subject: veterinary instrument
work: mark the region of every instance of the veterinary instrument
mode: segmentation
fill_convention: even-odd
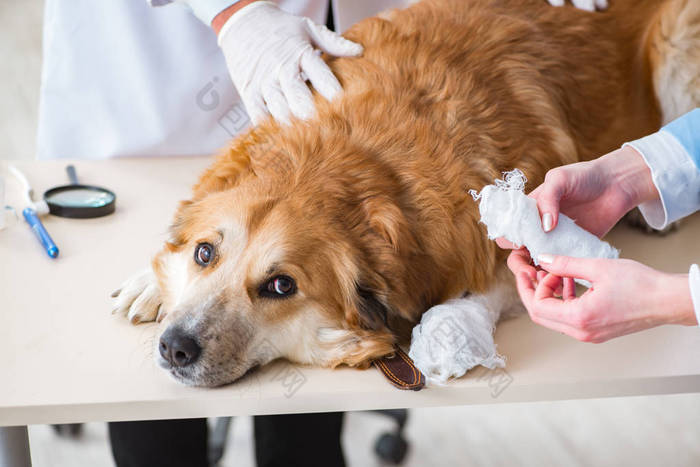
[[[72,218],[93,218],[108,215],[115,211],[116,195],[111,191],[101,187],[79,184],[74,165],[67,165],[66,170],[71,184],[50,189],[44,193],[44,201],[50,213],[57,216]]]
[[[9,170],[19,181],[22,186],[23,191],[23,195],[28,206],[22,212],[24,218],[29,226],[35,234],[47,253],[52,258],[56,258],[59,253],[58,248],[39,219],[39,215],[48,213],[48,207],[44,201],[33,202],[33,191],[27,179],[22,172],[10,164]]]
[[[47,253],[51,258],[55,258],[58,256],[59,252],[58,248],[51,237],[48,233],[37,215],[36,211],[30,207],[26,207],[22,212],[24,218],[37,237]]]

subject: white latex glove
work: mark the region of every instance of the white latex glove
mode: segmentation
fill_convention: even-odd
[[[270,113],[278,121],[288,123],[291,114],[303,120],[316,114],[311,91],[305,82],[306,78],[322,96],[329,100],[342,91],[340,84],[315,48],[334,56],[357,56],[363,52],[362,46],[348,40],[320,25],[315,24],[308,18],[295,16],[282,11],[273,2],[259,1],[246,6],[237,12],[225,23],[220,32],[218,42],[224,53],[230,75],[254,124],[260,123]]]
[[[607,9],[608,5],[608,0],[571,0],[571,2],[576,8],[584,10],[591,11],[602,10]],[[566,0],[547,0],[550,5],[559,7],[564,5]]]

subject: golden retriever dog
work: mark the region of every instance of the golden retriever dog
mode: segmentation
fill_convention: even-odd
[[[366,367],[373,360],[391,353],[430,307],[464,294],[489,294],[510,284],[504,272],[506,254],[487,238],[476,205],[467,192],[488,185],[504,171],[519,167],[529,179],[528,190],[540,184],[549,168],[597,157],[654,130],[700,103],[700,2],[696,0],[613,0],[609,11],[590,13],[569,7],[553,8],[542,0],[427,0],[354,25],[344,36],[365,46],[362,57],[327,59],[345,92],[331,103],[316,95],[317,115],[308,121],[294,120],[287,127],[270,120],[235,139],[198,180],[190,200],[182,202],[176,213],[168,242],[152,261],[152,269],[129,280],[116,298],[116,306],[133,322],[162,321],[155,354],[159,364],[184,384],[213,386],[232,382],[254,367],[278,358],[309,365]]]

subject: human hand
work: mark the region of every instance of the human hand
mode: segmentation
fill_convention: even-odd
[[[571,0],[571,2],[576,8],[589,11],[602,10],[607,9],[608,5],[608,0]],[[550,5],[559,7],[565,5],[565,0],[547,0]]]
[[[623,215],[639,204],[658,196],[648,167],[639,153],[632,146],[626,146],[593,161],[576,163],[555,168],[547,172],[544,183],[528,194],[536,200],[541,216],[544,231],[549,231],[556,227],[560,210],[575,220],[577,224],[600,238],[611,229]]]
[[[658,198],[658,194],[652,180],[650,170],[639,153],[630,146],[625,146],[593,161],[575,163],[555,168],[547,172],[544,182],[528,195],[536,200],[541,218],[543,230],[547,233],[556,227],[560,211],[573,219],[581,227],[599,237],[603,236],[630,210],[643,202]],[[496,239],[501,248],[515,248],[512,244],[504,239]]]
[[[531,265],[528,250],[520,249],[512,252],[508,260],[508,266],[515,275],[519,294],[532,320],[536,323],[571,336],[581,341],[599,343],[620,336],[665,324],[697,325],[689,289],[687,276],[662,273],[632,260],[588,259],[548,255],[539,255],[538,260],[543,271],[538,271]],[[591,287],[578,298],[572,277],[584,279],[592,283]]]
[[[303,79],[302,72],[322,96],[329,100],[342,91],[340,84],[315,48],[334,56],[356,56],[363,52],[362,46],[350,41],[320,25],[315,24],[308,18],[295,16],[281,10],[273,3],[265,1],[256,1],[242,8],[226,21],[219,33],[219,44],[224,53],[230,75],[253,122],[257,124],[271,114],[278,121],[286,123],[292,115],[304,119],[314,116],[315,110],[311,91]]]

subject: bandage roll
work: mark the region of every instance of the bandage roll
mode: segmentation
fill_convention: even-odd
[[[576,224],[574,220],[560,213],[556,228],[546,234],[542,228],[536,201],[523,193],[526,181],[524,174],[518,169],[504,173],[504,180],[496,180],[495,184],[486,186],[477,194],[473,189],[470,193],[479,203],[481,222],[486,225],[488,236],[491,240],[502,237],[518,246],[527,248],[534,263],[538,266],[537,257],[543,253],[583,258],[619,258],[618,250]],[[577,279],[578,283],[590,286],[587,281]]]

